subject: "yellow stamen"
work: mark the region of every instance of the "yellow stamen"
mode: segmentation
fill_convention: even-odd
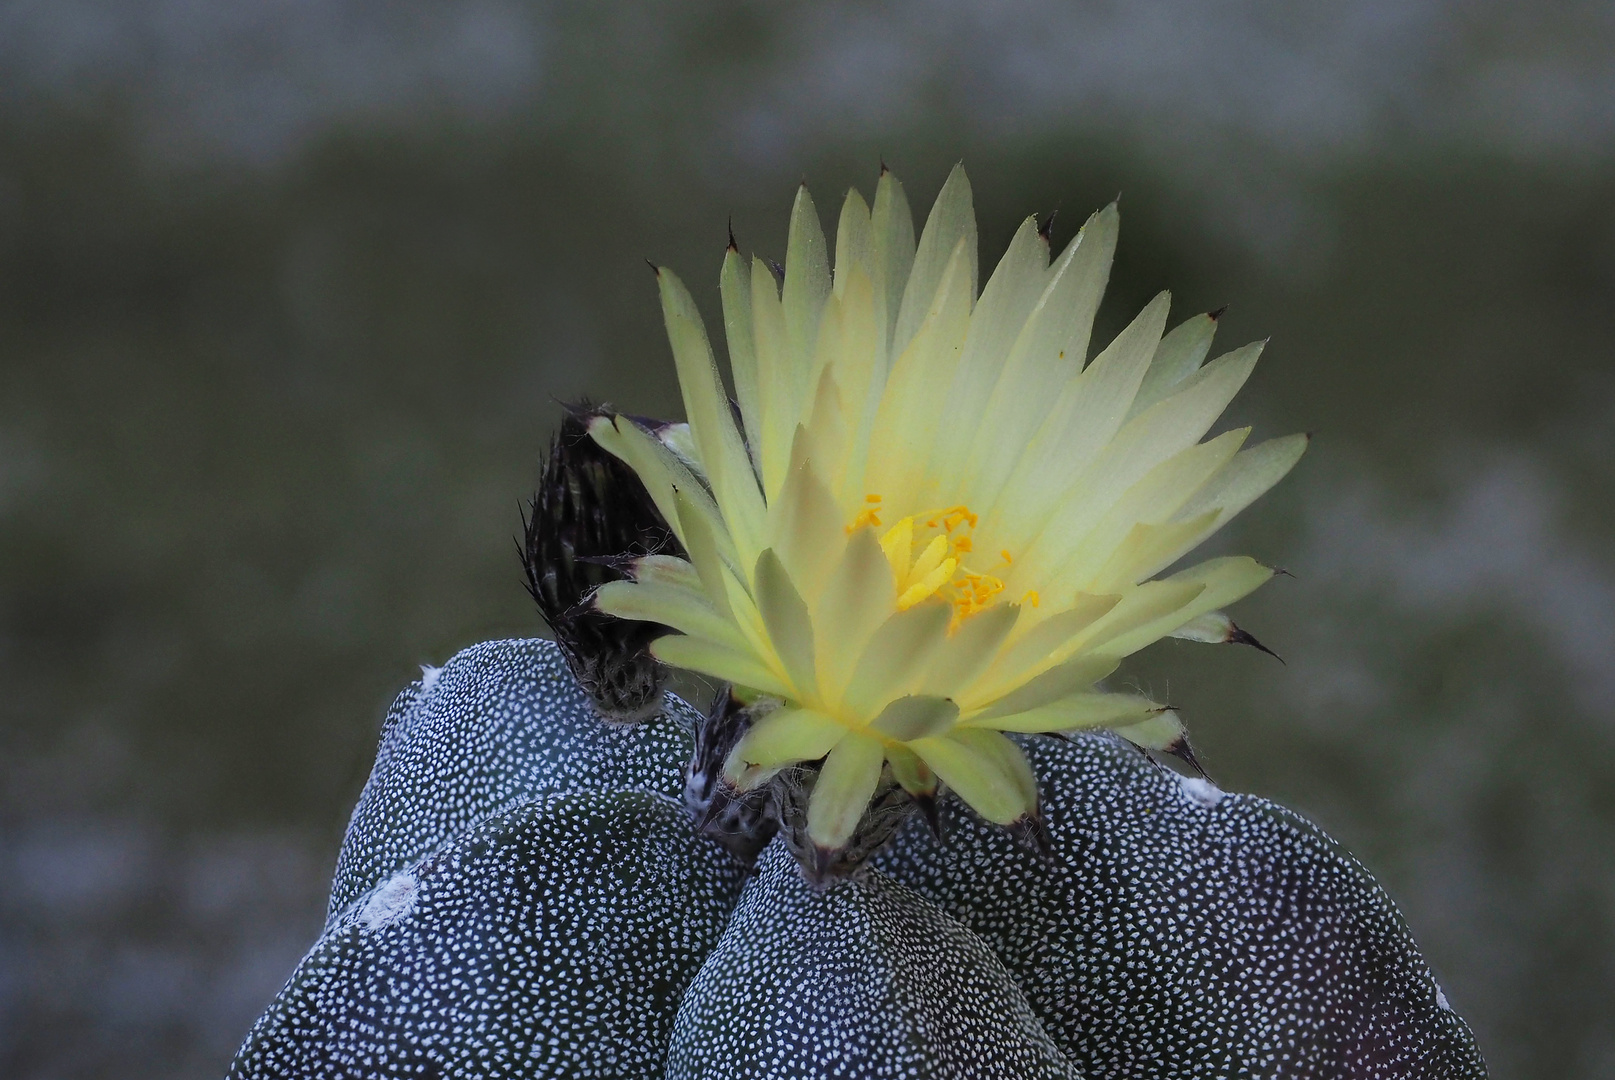
[[[1029,590],[1023,598],[1023,603],[1029,602],[1034,607],[1040,606],[1040,598],[1039,593],[1035,590]]]
[[[971,532],[980,519],[967,506],[959,505],[904,517],[880,536],[880,544],[893,572],[900,610],[904,610],[932,596],[940,595],[954,607],[949,631],[957,629],[963,620],[993,606],[1007,587],[1003,579],[994,574],[975,571],[963,564],[963,557],[975,550]],[[873,510],[864,510],[848,530],[879,522]],[[1004,566],[1014,561],[1008,549],[1000,552]],[[939,534],[927,537],[916,532],[931,529],[940,530]],[[865,503],[876,504],[880,497],[866,494]],[[916,556],[915,545],[924,543]]]

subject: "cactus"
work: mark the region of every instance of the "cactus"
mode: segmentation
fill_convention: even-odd
[[[1039,855],[945,797],[936,837],[919,814],[852,877],[815,889],[777,837],[750,868],[718,840],[697,833],[682,796],[700,713],[670,694],[657,715],[633,727],[603,722],[556,645],[535,639],[475,645],[403,692],[386,719],[375,766],[343,843],[325,931],[251,1032],[232,1066],[231,1077],[1127,1077],[1255,1076],[1471,1078],[1485,1075],[1472,1035],[1442,995],[1391,901],[1359,864],[1304,819],[1274,804],[1155,767],[1116,737],[1098,734],[1021,741],[1040,778],[1051,849]]]
[[[601,410],[573,410],[554,442],[521,544],[529,589],[557,639],[479,644],[405,691],[393,707],[339,857],[325,930],[238,1052],[232,1077],[945,1078],[1176,1080],[1186,1077],[1484,1077],[1484,1064],[1383,889],[1325,834],[1290,811],[1157,764],[1152,749],[1200,769],[1175,712],[1140,696],[1098,689],[1122,658],[1164,636],[1257,645],[1219,609],[1273,575],[1252,559],[1224,558],[1153,578],[1287,472],[1306,445],[1298,436],[1239,451],[1242,431],[1197,442],[1255,362],[1252,348],[1202,366],[1216,316],[1198,316],[1164,337],[1164,297],[1084,369],[1080,362],[1115,238],[1115,207],[1100,212],[1051,268],[1045,229],[1028,220],[978,307],[968,181],[955,170],[916,249],[900,184],[883,172],[873,211],[854,192],[843,211],[834,289],[812,200],[798,193],[783,301],[772,270],[726,255],[722,288],[739,404],[727,403],[693,301],[669,270],[657,274],[691,423],[662,425]],[[1069,349],[1067,469],[1052,467],[1035,439],[1023,469],[975,485],[986,511],[917,508],[981,462],[948,457],[971,440],[1001,451],[1002,427],[1023,435]],[[665,661],[731,681],[704,713],[666,691]],[[870,425],[842,414],[837,379],[867,390],[900,352]],[[982,384],[932,454],[953,365]],[[997,564],[974,563],[976,526],[1005,542]],[[989,386],[999,368],[1031,413]],[[898,483],[865,495],[864,471]],[[809,348],[820,323],[844,335]]]

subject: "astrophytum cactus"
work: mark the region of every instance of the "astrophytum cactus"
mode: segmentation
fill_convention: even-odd
[[[1486,1075],[1475,1041],[1431,975],[1393,903],[1362,867],[1306,819],[1258,797],[1223,792],[1200,773],[1179,718],[1163,705],[1098,685],[1123,657],[1162,637],[1254,642],[1219,610],[1271,575],[1254,560],[1227,557],[1156,577],[1284,474],[1305,446],[1297,437],[1241,449],[1244,431],[1200,440],[1255,361],[1250,348],[1204,365],[1215,320],[1201,315],[1165,335],[1160,299],[1088,364],[1081,363],[1114,241],[1115,209],[1102,210],[1051,264],[1046,231],[1028,222],[978,301],[968,183],[956,172],[917,245],[899,185],[883,174],[872,211],[854,193],[843,212],[833,278],[810,201],[799,195],[784,278],[730,250],[723,277],[725,320],[738,403],[731,409],[689,296],[667,270],[657,272],[690,420],[668,425],[582,407],[570,412],[553,446],[522,544],[530,589],[557,638],[474,645],[403,692],[392,709],[340,853],[324,932],[246,1038],[232,1077],[975,1078],[1395,1077],[1466,1080]],[[728,682],[702,710],[665,691],[667,662]]]

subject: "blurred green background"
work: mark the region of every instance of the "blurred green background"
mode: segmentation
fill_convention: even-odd
[[[333,856],[391,693],[472,641],[539,632],[511,542],[560,400],[586,393],[653,416],[679,409],[646,257],[677,267],[712,315],[729,218],[744,248],[781,258],[794,184],[806,177],[829,223],[849,184],[870,192],[882,158],[902,177],[921,217],[953,161],[965,160],[977,192],[984,266],[993,263],[1022,215],[1059,209],[1056,242],[1122,190],[1122,241],[1100,341],[1161,287],[1174,289],[1176,318],[1231,302],[1218,344],[1273,338],[1230,422],[1317,435],[1297,473],[1216,542],[1291,569],[1237,612],[1285,660],[1169,641],[1133,665],[1133,677],[1181,706],[1216,780],[1302,809],[1352,847],[1395,897],[1500,1079],[1615,1076],[1615,302],[1615,6],[1486,2],[824,5],[184,0],[40,0],[0,4],[0,867],[0,1074],[16,1078],[219,1076],[239,1039],[318,931]]]

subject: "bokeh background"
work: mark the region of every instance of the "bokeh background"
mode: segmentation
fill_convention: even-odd
[[[988,266],[1025,213],[1059,210],[1056,242],[1121,190],[1123,234],[1100,341],[1162,286],[1174,289],[1176,318],[1230,302],[1218,343],[1273,339],[1231,422],[1317,435],[1299,470],[1217,542],[1292,570],[1240,608],[1240,621],[1287,659],[1169,641],[1133,667],[1133,677],[1181,706],[1215,778],[1307,812],[1357,852],[1397,900],[1500,1079],[1615,1076],[1615,35],[1609,2],[1119,3],[551,4],[513,0],[25,0],[0,6],[0,1075],[21,1078],[215,1076],[319,928],[335,850],[392,692],[469,642],[542,630],[521,588],[512,539],[560,400],[588,393],[645,414],[676,414],[678,398],[645,257],[678,266],[712,316],[728,220],[745,248],[781,258],[793,187],[805,177],[829,223],[849,184],[869,192],[883,158],[902,177],[921,216],[953,161],[971,169]]]

